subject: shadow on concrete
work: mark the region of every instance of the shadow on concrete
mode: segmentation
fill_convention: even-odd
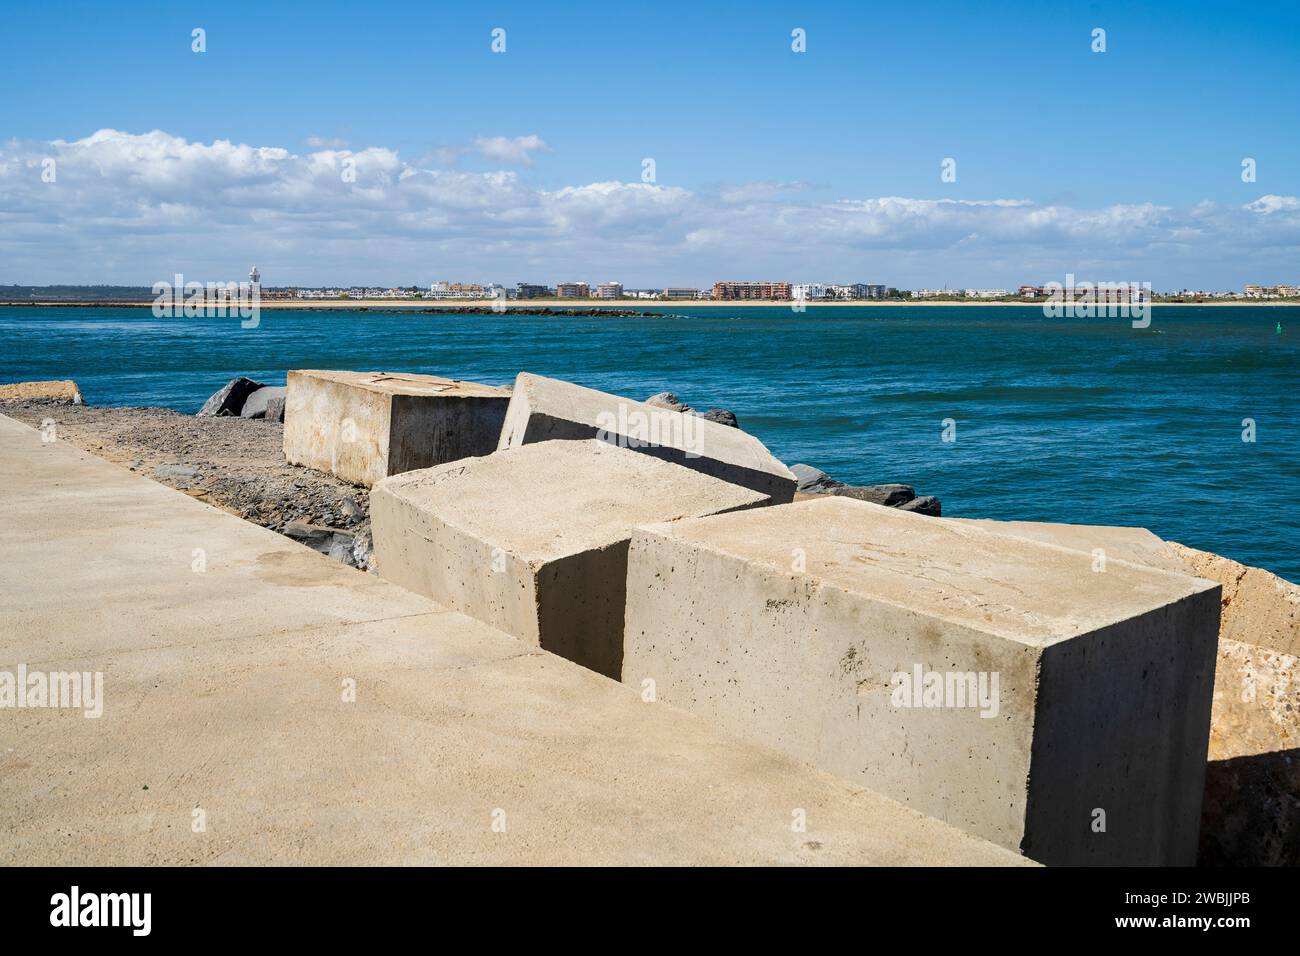
[[[1208,762],[1203,806],[1198,864],[1202,866],[1300,866],[1300,748]]]

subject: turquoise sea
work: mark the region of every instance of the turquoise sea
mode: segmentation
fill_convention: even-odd
[[[801,314],[766,308],[668,308],[655,317],[625,318],[263,311],[259,328],[241,329],[238,319],[155,319],[149,310],[0,308],[0,382],[73,377],[93,405],[164,405],[190,413],[226,380],[240,374],[280,385],[291,367],[416,371],[504,384],[522,369],[641,399],[667,388],[695,407],[725,406],[785,462],[808,462],[849,483],[906,482],[941,498],[946,515],[1146,526],[1162,536],[1300,579],[1300,307],[1156,307],[1149,329],[1134,329],[1126,319],[1048,319],[1031,307],[899,307],[809,309]],[[955,420],[955,442],[942,441],[944,419]],[[1242,441],[1245,419],[1254,420],[1255,441]]]

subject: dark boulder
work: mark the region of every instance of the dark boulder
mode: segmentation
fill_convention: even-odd
[[[730,427],[738,428],[738,421],[734,413],[729,410],[714,408],[702,413],[697,411],[692,411],[691,414],[706,420],[729,426]]]
[[[913,512],[929,516],[941,517],[941,504],[939,499],[933,496],[921,496],[913,499],[903,504],[898,506],[899,510]]]
[[[199,416],[235,416],[240,415],[248,396],[266,386],[243,376],[230,381],[207,400],[197,414]]]
[[[831,478],[827,473],[807,464],[799,463],[790,467],[798,482],[797,491],[812,494],[831,492],[833,489],[845,487],[843,483]]]
[[[729,410],[718,408],[712,408],[704,412],[697,411],[683,401],[674,393],[665,391],[655,394],[646,400],[646,404],[656,407],[668,409],[732,427],[739,427],[736,415]]]
[[[902,507],[916,498],[915,490],[910,486],[903,484],[882,484],[865,486],[842,486],[831,489],[831,494],[852,498],[889,507]]]

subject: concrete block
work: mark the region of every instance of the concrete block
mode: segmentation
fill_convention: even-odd
[[[1111,560],[1105,573],[1092,573],[1088,554],[836,496],[747,513],[642,527],[630,544],[623,681],[633,685],[652,679],[659,700],[693,711],[727,731],[763,743],[1040,861],[1055,864],[1192,864],[1195,859],[1210,714],[1220,587],[1213,582]]]
[[[1198,863],[1203,866],[1300,866],[1300,587],[1269,572],[1162,539],[1143,528],[1065,525],[1030,522],[981,520],[976,523],[993,531],[1044,540],[1096,554],[1099,548],[1106,556],[1217,581],[1222,587],[1221,612]]]
[[[496,445],[509,401],[507,389],[427,375],[342,371],[297,370],[289,372],[284,414],[284,446],[286,461],[325,471],[358,484],[370,485],[387,476],[492,452]]]
[[[17,401],[40,401],[61,404],[82,405],[84,400],[74,380],[54,380],[52,381],[34,381],[4,384],[0,384],[0,402]]]
[[[706,515],[769,504],[768,496],[595,440],[543,442],[385,479],[372,488],[370,503],[376,562],[380,576],[617,680],[621,664],[627,546],[635,525]]]
[[[518,374],[498,447],[504,449],[547,440],[578,440],[594,438],[637,451],[767,495],[775,504],[791,502],[798,482],[793,473],[751,435],[736,428],[691,415],[529,373]]]

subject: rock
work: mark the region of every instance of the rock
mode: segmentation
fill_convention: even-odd
[[[829,493],[889,507],[902,507],[916,499],[916,493],[912,486],[895,483],[863,486],[852,486],[844,485],[832,489]]]
[[[352,565],[362,570],[373,570],[373,542],[369,529],[357,532],[353,541],[352,550]]]
[[[268,400],[264,416],[265,421],[283,423],[285,411],[285,398],[281,396],[279,397],[273,397]]]
[[[282,531],[284,535],[321,553],[330,554],[336,529],[296,519],[287,523]]]
[[[279,400],[279,412],[282,417],[286,386],[265,386],[249,394],[246,399],[240,412],[242,418],[257,419],[266,417],[272,400]]]
[[[338,509],[345,519],[354,524],[366,516],[364,511],[354,498],[350,497],[345,497],[341,502]]]
[[[917,497],[913,487],[905,484],[895,483],[861,486],[850,486],[831,478],[828,474],[812,466],[800,463],[790,467],[798,480],[798,491],[807,494],[829,494],[938,517],[941,507],[938,499],[932,496]]]
[[[686,414],[690,414],[703,419],[732,427],[739,427],[735,414],[729,410],[717,408],[712,408],[704,412],[697,411],[687,404],[681,401],[675,393],[665,391],[652,396],[646,400],[645,404]]]
[[[346,532],[334,532],[327,555],[331,558],[348,566],[355,566],[354,549],[354,536]]]
[[[921,496],[897,506],[898,510],[909,511],[929,516],[941,517],[941,504],[938,498],[931,496]]]
[[[171,463],[173,464],[162,464],[155,467],[153,471],[154,475],[159,478],[190,479],[198,477],[200,472],[196,466]]]
[[[705,412],[692,411],[691,414],[706,420],[715,422],[735,428],[738,428],[738,421],[734,413],[729,410],[716,408],[712,408]]]
[[[791,466],[791,470],[795,475],[798,481],[797,491],[812,494],[821,493],[827,493],[836,488],[845,487],[843,483],[832,478],[826,473],[812,466],[800,463]]]
[[[664,391],[652,396],[646,400],[646,404],[657,407],[666,408],[679,412],[686,413],[693,411],[691,407],[683,402],[672,392]]]
[[[231,380],[207,400],[196,415],[207,417],[223,415],[230,416],[239,415],[248,396],[266,386],[245,377],[240,377]]]

